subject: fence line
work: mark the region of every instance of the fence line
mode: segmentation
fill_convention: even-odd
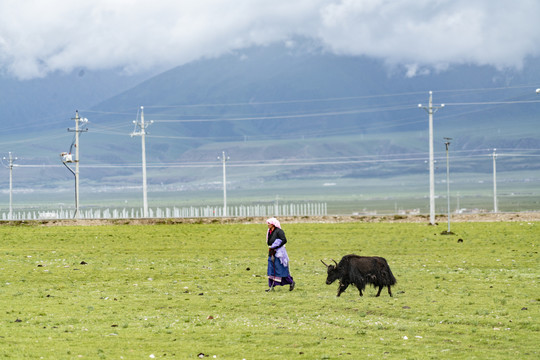
[[[277,216],[327,216],[327,203],[289,203],[291,204],[269,205],[243,205],[227,207],[227,213],[228,217],[254,217]],[[223,206],[191,206],[189,207],[157,207],[148,209],[148,218],[187,218],[210,217],[223,217]],[[0,219],[5,221],[10,220],[34,220],[57,219],[74,219],[75,209],[61,209],[59,210],[23,210],[13,211],[10,219],[10,212],[1,212]],[[90,208],[88,209],[79,209],[79,219],[114,219],[143,218],[143,208]]]

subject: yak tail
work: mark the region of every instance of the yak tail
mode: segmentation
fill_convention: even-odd
[[[398,282],[397,281],[392,272],[385,258],[379,258],[382,260],[383,266],[380,274],[383,280],[384,284],[384,286],[390,286],[394,285]]]
[[[389,266],[387,264],[386,269],[385,279],[387,280],[387,285],[394,285],[398,282],[397,281],[392,272]]]

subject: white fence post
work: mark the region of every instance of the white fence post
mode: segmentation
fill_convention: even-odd
[[[323,216],[327,215],[327,203],[290,203],[279,206],[275,204],[267,205],[260,204],[248,205],[241,205],[228,208],[228,214],[233,217],[248,217],[253,216],[257,217],[278,216]],[[209,217],[221,217],[224,209],[220,206],[207,206],[196,207],[192,206],[179,208],[178,207],[149,209],[148,218]],[[81,214],[81,218],[88,219],[96,219],[141,218],[143,213],[142,209],[134,208],[128,209],[124,208],[108,209],[110,208],[98,209],[85,209]],[[13,212],[12,217],[15,220],[61,219],[69,219],[73,218],[73,210],[67,209],[61,209],[59,210],[27,211],[21,211]],[[8,213],[1,211],[0,220],[8,221]]]

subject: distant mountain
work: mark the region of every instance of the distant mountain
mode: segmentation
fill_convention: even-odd
[[[458,66],[436,73],[407,77],[402,69],[389,68],[379,61],[360,57],[339,56],[310,50],[291,50],[279,47],[253,48],[252,49],[213,59],[202,60],[167,71],[97,105],[94,110],[109,112],[133,111],[143,104],[146,108],[146,113],[154,119],[201,120],[217,119],[221,121],[179,123],[167,128],[167,132],[189,137],[213,137],[220,138],[249,136],[262,137],[270,132],[284,136],[317,136],[351,134],[347,129],[355,129],[358,133],[420,130],[425,128],[425,123],[419,122],[412,124],[402,119],[412,117],[423,118],[417,107],[418,102],[427,104],[429,90],[434,90],[434,103],[468,103],[531,100],[535,95],[533,89],[540,81],[540,64],[532,61],[521,71],[512,70],[498,71],[490,67]],[[452,111],[464,114],[466,119],[457,119],[458,122],[470,123],[472,117],[476,123],[489,123],[510,117],[530,117],[537,110],[537,105],[524,104],[520,106],[472,105],[446,110],[444,115],[452,116]],[[262,120],[239,120],[248,117]]]
[[[435,114],[435,135],[439,152],[444,149],[442,137],[453,137],[453,150],[470,151],[495,147],[540,149],[540,132],[537,122],[540,112],[540,104],[529,102],[539,99],[533,90],[540,85],[540,62],[530,59],[521,71],[464,65],[408,77],[404,68],[392,68],[377,60],[359,57],[340,56],[306,48],[294,49],[275,46],[249,49],[218,58],[201,60],[163,72],[137,84],[131,79],[108,73],[88,74],[80,73],[57,77],[59,93],[55,92],[46,79],[22,83],[8,80],[0,82],[2,94],[13,88],[7,98],[0,97],[5,110],[0,115],[4,124],[15,118],[33,126],[42,126],[43,111],[47,111],[46,119],[56,122],[54,127],[38,132],[37,141],[18,149],[31,161],[59,165],[58,154],[69,149],[72,134],[65,132],[76,109],[84,109],[82,116],[89,118],[89,132],[80,136],[85,165],[111,165],[86,171],[85,177],[101,184],[138,179],[140,168],[123,166],[140,163],[140,138],[129,137],[134,128],[132,121],[140,117],[140,107],[144,106],[145,121],[155,121],[148,129],[147,156],[149,164],[166,168],[172,164],[191,162],[216,162],[216,157],[226,150],[237,161],[299,160],[299,166],[279,170],[284,178],[313,177],[334,172],[335,176],[377,178],[426,171],[421,161],[414,166],[358,165],[300,165],[310,159],[389,156],[427,153],[427,114],[418,104],[427,105],[429,90],[434,91],[434,104],[449,104]],[[204,171],[183,170],[180,166],[166,171],[153,170],[152,183],[197,182],[204,176]],[[10,141],[4,140],[4,153],[10,150],[11,141],[29,136],[25,130],[10,134]],[[469,165],[455,166],[456,171],[470,171]],[[65,171],[60,177],[66,181],[70,175]],[[56,169],[54,174],[42,175],[59,178]],[[6,101],[18,104],[6,106]]]
[[[7,75],[0,77],[0,122],[5,130],[10,130],[10,135],[23,135],[34,126],[44,127],[58,121],[62,121],[64,117],[74,115],[75,110],[87,109],[108,98],[124,91],[136,85],[152,75],[148,73],[132,76],[128,76],[117,70],[97,71],[88,71],[80,69],[69,73],[55,73],[43,78],[24,80],[15,79]],[[11,130],[14,124],[20,125],[18,129]]]

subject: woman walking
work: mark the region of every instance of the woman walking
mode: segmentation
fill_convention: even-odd
[[[268,269],[267,271],[269,288],[265,291],[271,291],[276,286],[290,285],[289,291],[293,290],[295,286],[295,283],[289,271],[289,258],[285,248],[287,240],[284,232],[281,228],[280,223],[276,218],[270,218],[267,220],[268,230],[266,236],[267,244],[269,248],[268,263]]]

